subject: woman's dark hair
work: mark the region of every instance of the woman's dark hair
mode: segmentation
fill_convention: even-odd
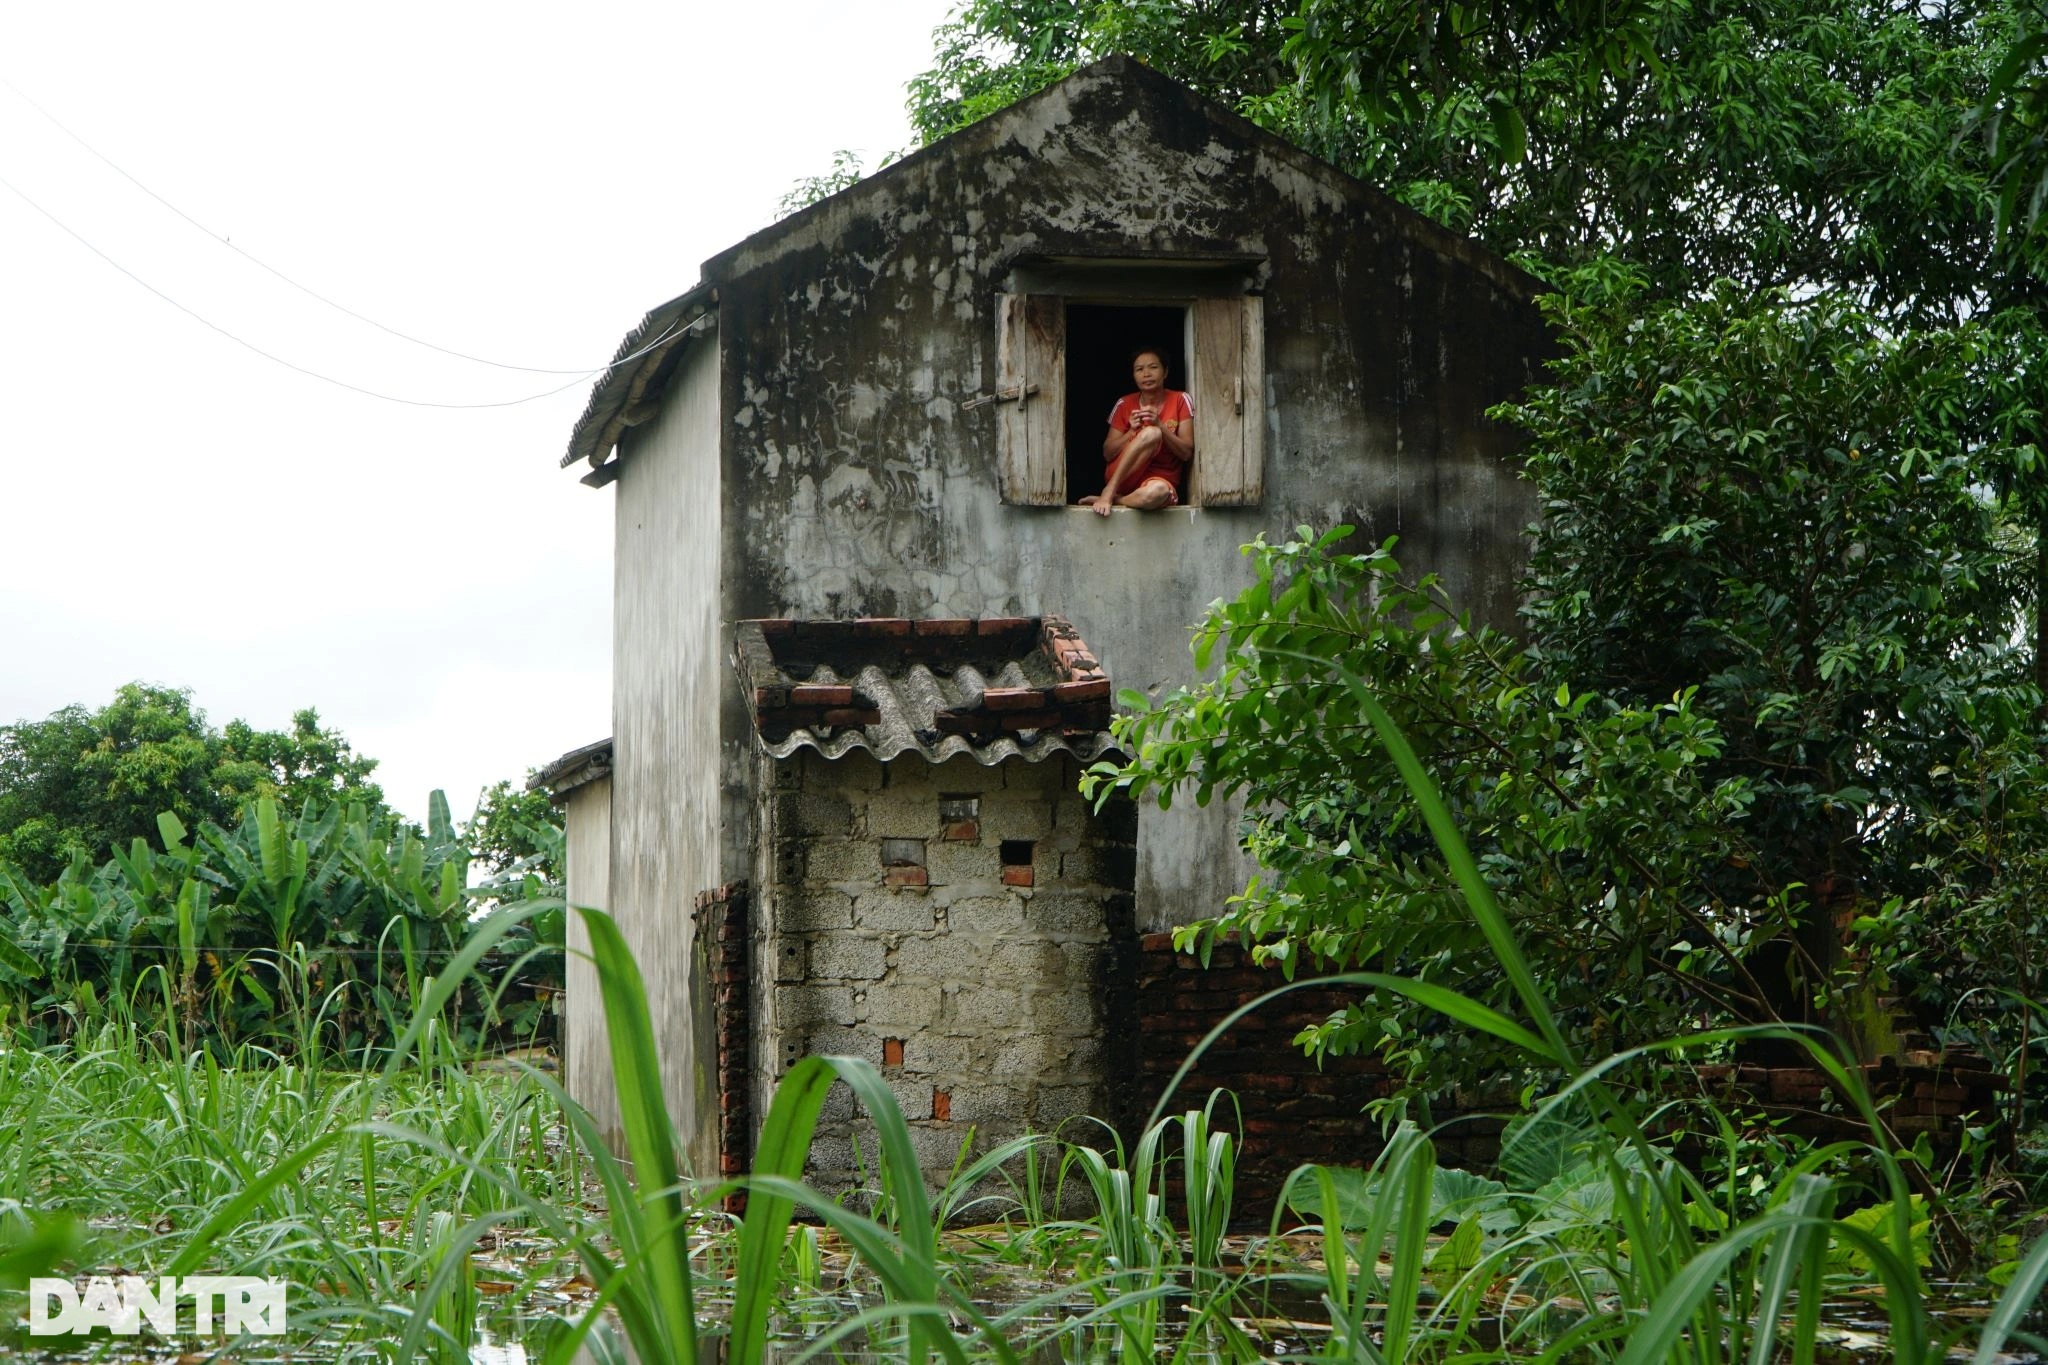
[[[1170,373],[1166,350],[1158,346],[1149,344],[1136,347],[1129,353],[1127,364],[1135,366],[1137,360],[1143,355],[1150,354],[1158,358],[1163,369]]]

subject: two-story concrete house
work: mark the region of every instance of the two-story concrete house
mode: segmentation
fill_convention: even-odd
[[[617,502],[613,736],[542,775],[570,816],[570,897],[614,913],[640,956],[661,1041],[668,1099],[700,1174],[746,1166],[751,1120],[788,1060],[818,1050],[866,1055],[890,1075],[935,1172],[945,1170],[970,1125],[986,1140],[1115,1107],[1141,1022],[1120,1013],[1131,937],[1215,912],[1246,878],[1228,809],[1090,809],[1074,792],[1080,772],[1105,751],[1112,690],[1158,692],[1193,678],[1188,632],[1210,602],[1243,586],[1245,542],[1348,521],[1370,542],[1398,533],[1404,564],[1441,574],[1461,600],[1496,621],[1510,615],[1531,503],[1513,465],[1514,435],[1483,415],[1532,381],[1549,346],[1530,280],[1494,256],[1136,63],[1114,57],[889,167],[706,261],[699,284],[649,313],[596,388],[563,461]],[[1101,487],[1104,426],[1139,342],[1159,349],[1196,409],[1184,506],[1100,517],[1071,504]],[[568,1069],[573,1091],[603,1114],[611,1105],[590,973],[572,964]],[[812,1162],[821,1179],[847,1174],[849,1115],[830,1113]]]

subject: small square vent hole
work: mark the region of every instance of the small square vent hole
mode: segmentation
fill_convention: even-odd
[[[1034,841],[1024,840],[1003,840],[1000,844],[1000,856],[1001,864],[1006,867],[1027,867],[1032,866]]]
[[[924,867],[926,863],[926,845],[923,839],[883,838],[881,842],[880,851],[881,862],[884,867]]]

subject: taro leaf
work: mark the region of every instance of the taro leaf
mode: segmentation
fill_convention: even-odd
[[[1446,1292],[1455,1281],[1478,1264],[1483,1253],[1484,1231],[1478,1217],[1462,1220],[1452,1235],[1431,1252],[1428,1263],[1432,1283],[1440,1292]]]
[[[1349,1230],[1364,1226],[1369,1208],[1377,1192],[1368,1187],[1365,1170],[1347,1167],[1325,1167],[1341,1225]],[[1294,1182],[1287,1199],[1292,1208],[1306,1220],[1324,1222],[1321,1189],[1314,1179],[1302,1179]]]
[[[1594,1227],[1611,1223],[1614,1217],[1616,1192],[1614,1182],[1595,1164],[1583,1163],[1548,1183],[1531,1197],[1532,1217],[1525,1231],[1531,1234],[1545,1234],[1577,1227]]]
[[[1487,1230],[1497,1231],[1513,1222],[1504,1184],[1457,1168],[1435,1168],[1430,1199],[1429,1223],[1432,1227],[1445,1222],[1483,1222]],[[1328,1167],[1341,1225],[1350,1231],[1366,1227],[1373,1207],[1383,1198],[1399,1201],[1399,1188],[1382,1189],[1379,1181],[1368,1179],[1368,1172],[1355,1168]],[[1315,1181],[1298,1181],[1289,1196],[1289,1203],[1303,1218],[1322,1221],[1321,1192]]]
[[[1914,1262],[1924,1268],[1931,1265],[1930,1216],[1925,1212],[1923,1195],[1915,1194],[1910,1197],[1912,1216],[1909,1229],[1910,1248]],[[1889,1235],[1893,1204],[1888,1201],[1854,1211],[1839,1220],[1844,1225],[1855,1227],[1881,1238]],[[1871,1259],[1865,1252],[1851,1244],[1838,1240],[1829,1247],[1830,1264],[1849,1267],[1867,1275],[1872,1269]]]
[[[1498,1231],[1516,1221],[1507,1197],[1507,1187],[1501,1182],[1460,1169],[1439,1167],[1436,1172],[1432,1196],[1432,1223],[1479,1221],[1489,1231]]]
[[[1503,1145],[1497,1169],[1510,1188],[1530,1192],[1538,1191],[1585,1162],[1580,1150],[1598,1137],[1598,1130],[1582,1106],[1570,1103],[1539,1111],[1510,1123],[1503,1135]]]

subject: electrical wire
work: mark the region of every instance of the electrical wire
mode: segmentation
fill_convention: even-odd
[[[588,376],[604,368],[575,370],[534,367],[500,362],[462,352],[416,337],[354,310],[322,294],[232,243],[230,237],[213,231],[105,155],[0,73],[0,83],[64,134],[119,175],[202,234],[309,297],[349,317],[405,341],[442,354],[494,368],[537,374]]]
[[[136,274],[83,236],[10,181],[0,175],[0,187],[4,187],[107,264],[165,302],[226,339],[263,358],[302,375],[367,397],[409,406],[453,410],[499,409],[526,404],[558,394],[647,354],[667,341],[677,330],[681,320],[676,321],[645,346],[605,366],[578,374],[571,381],[548,390],[516,399],[477,403],[451,403],[402,397],[363,387],[303,366],[267,350],[217,324]]]

